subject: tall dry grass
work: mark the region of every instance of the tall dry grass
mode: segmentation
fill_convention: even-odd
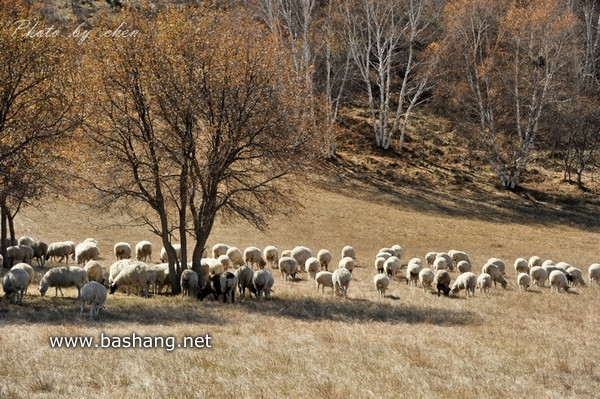
[[[355,271],[347,299],[318,294],[304,273],[297,281],[284,281],[276,270],[273,300],[260,302],[248,298],[233,305],[168,296],[145,299],[117,293],[109,298],[101,320],[90,322],[87,311],[81,318],[74,288],[65,290],[66,298],[40,297],[32,286],[21,307],[0,301],[0,398],[105,397],[161,398],[165,397],[324,398],[509,398],[595,398],[600,391],[599,330],[598,304],[600,288],[584,287],[562,294],[552,294],[547,286],[520,293],[512,263],[515,258],[535,255],[556,261],[566,261],[587,272],[588,265],[599,260],[598,230],[552,222],[541,210],[518,214],[475,203],[447,203],[423,196],[402,198],[358,188],[345,194],[321,189],[303,190],[304,209],[294,218],[277,217],[265,233],[259,233],[239,222],[218,222],[209,243],[224,242],[238,247],[276,245],[281,250],[304,244],[316,252],[323,247],[332,251],[336,265],[344,244],[356,247],[359,267]],[[506,261],[509,289],[494,288],[489,295],[441,297],[407,286],[401,278],[393,279],[385,299],[379,299],[372,283],[374,257],[380,247],[398,243],[405,249],[404,264],[412,257],[424,258],[425,252],[458,249],[469,252],[477,274],[488,257],[498,257]],[[113,263],[112,244],[124,240],[133,245],[143,238],[154,242],[157,261],[161,242],[142,227],[120,227],[113,224],[121,215],[97,214],[60,201],[45,213],[30,209],[18,218],[17,232],[48,241],[94,237],[100,242],[105,267]],[[212,336],[212,348],[184,349],[51,349],[49,336],[120,336],[134,333],[145,336]],[[36,269],[36,284],[42,272]]]

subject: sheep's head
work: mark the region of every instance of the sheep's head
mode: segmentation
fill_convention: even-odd
[[[210,281],[206,283],[203,288],[198,291],[197,295],[197,299],[201,301],[207,296],[212,293],[212,294],[216,294],[212,289]]]
[[[113,284],[110,285],[109,290],[110,294],[114,294],[114,293],[117,289],[118,288],[117,285],[113,283]]]
[[[44,297],[48,289],[48,285],[46,284],[40,283],[40,284],[38,288],[38,292],[39,291],[42,297]]]

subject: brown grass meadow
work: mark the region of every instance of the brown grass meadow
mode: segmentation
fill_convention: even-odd
[[[598,215],[594,213],[530,202],[502,200],[487,203],[458,195],[436,196],[432,190],[392,191],[356,183],[334,190],[314,186],[297,189],[304,207],[294,218],[276,217],[265,234],[256,231],[242,222],[218,222],[209,243],[224,242],[238,247],[275,245],[281,250],[304,244],[316,252],[323,247],[332,251],[336,266],[342,246],[354,245],[358,259],[347,299],[316,293],[314,284],[302,273],[296,281],[283,281],[276,269],[272,301],[241,300],[233,305],[164,295],[146,299],[118,293],[109,297],[100,321],[90,321],[88,311],[81,318],[75,289],[64,290],[66,298],[55,298],[51,288],[43,299],[32,285],[21,307],[0,300],[0,398],[109,397],[148,398],[182,397],[306,398],[600,398],[600,312],[600,287],[581,287],[562,294],[551,293],[547,286],[520,293],[512,264],[516,258],[537,255],[545,259],[568,262],[586,272],[589,265],[600,260]],[[392,281],[385,299],[379,299],[371,281],[376,271],[372,263],[379,248],[399,243],[404,249],[403,265],[412,257],[424,258],[426,252],[459,249],[469,253],[477,275],[487,258],[498,257],[506,261],[509,289],[494,288],[489,295],[442,297],[407,286],[402,278]],[[116,241],[136,242],[149,238],[156,248],[153,260],[157,260],[161,242],[143,227],[122,227],[122,215],[104,213],[100,215],[59,199],[41,209],[27,209],[17,218],[17,233],[48,242],[96,237],[102,250],[101,263],[107,268],[115,259],[111,248]],[[212,336],[212,348],[167,350],[163,348],[108,349],[94,348],[50,348],[50,336],[93,336],[96,343],[101,333],[110,336],[175,336],[180,343],[184,336]],[[36,284],[43,272],[36,268]]]

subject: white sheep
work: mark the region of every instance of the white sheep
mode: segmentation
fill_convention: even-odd
[[[190,269],[184,269],[181,275],[180,282],[183,296],[190,296],[197,297],[199,289],[198,282],[198,274],[194,271]]]
[[[455,281],[450,291],[454,295],[458,295],[461,289],[465,289],[467,299],[470,293],[474,298],[475,294],[475,289],[477,285],[477,277],[474,273],[470,272],[466,272],[459,275]]]
[[[133,262],[135,262],[134,260],[126,259],[122,260],[120,260],[113,263],[109,268],[109,273],[108,284],[111,285],[114,280],[119,273],[120,273],[124,266]]]
[[[284,250],[281,254],[280,258],[281,257],[291,257],[292,255],[292,250]]]
[[[462,260],[457,263],[456,267],[459,272],[459,274],[462,274],[467,272],[471,272],[472,268],[471,264],[469,262]]]
[[[352,273],[355,267],[355,261],[353,258],[349,257],[344,257],[346,258],[343,258],[339,261],[338,268],[343,268],[347,269],[350,273]]]
[[[379,252],[375,257],[376,259],[382,257],[380,258],[384,258],[386,260],[392,256],[390,253],[386,252]]]
[[[177,262],[181,262],[181,244],[177,243],[173,243],[172,246],[175,252],[176,257],[175,261]],[[160,253],[160,261],[164,263],[168,263],[168,256],[167,251],[165,247],[162,247]]]
[[[566,269],[567,273],[571,275],[572,277],[572,286],[576,286],[580,285],[585,286],[585,281],[583,277],[583,274],[581,270],[572,266]]]
[[[535,266],[530,269],[529,273],[531,280],[532,285],[540,286],[544,286],[546,281],[548,280],[548,273],[545,269],[540,266]]]
[[[496,258],[489,258],[487,262],[488,263],[495,264],[498,268],[500,272],[505,276],[506,268],[505,262],[500,259]]]
[[[157,275],[154,288],[154,294],[160,294],[165,287],[167,287],[167,292],[172,283],[170,277],[169,263],[160,263],[162,264],[150,265],[148,266],[157,270]]]
[[[350,257],[356,260],[356,254],[355,249],[351,246],[344,246],[342,249],[341,254],[341,258]]]
[[[58,257],[59,258],[58,263],[62,262],[63,258],[68,265],[68,259],[70,255],[74,255],[75,244],[71,241],[65,241],[63,242],[54,242],[49,244],[48,249],[46,253],[46,261],[50,259],[54,260]]]
[[[139,261],[131,261],[124,265],[122,269],[114,279],[110,287],[110,294],[112,294],[121,286],[127,286],[130,288],[141,288],[145,297],[149,298],[149,286],[156,283],[157,269],[149,268],[146,263]]]
[[[81,306],[80,307],[80,316],[84,315],[83,314],[85,303],[90,303],[90,319],[97,318],[99,317],[101,309],[104,307],[107,297],[107,291],[105,287],[97,281],[91,281],[83,285],[79,298]]]
[[[375,274],[373,281],[376,289],[380,298],[384,298],[385,297],[385,293],[389,285],[390,280],[389,279],[386,274],[381,273],[376,275]]]
[[[557,266],[555,262],[552,260],[549,259],[542,262],[541,266],[547,269],[548,271],[548,267],[555,267]]]
[[[406,280],[407,284],[413,285],[415,286],[417,285],[417,281],[419,281],[419,274],[422,268],[420,264],[416,263],[411,263],[407,266],[406,273]]]
[[[147,260],[151,261],[151,257],[153,248],[151,241],[144,240],[139,242],[135,245],[136,259],[138,261],[146,262]]]
[[[229,245],[221,243],[216,243],[218,244],[213,245],[212,250],[213,258],[217,258],[222,255],[226,255],[227,251],[230,247]]]
[[[235,291],[238,285],[238,278],[234,273],[226,271],[224,273],[211,276],[209,280],[199,292],[197,296],[198,299],[203,300],[208,294],[212,293],[217,300],[221,294],[223,297],[223,302],[226,303],[228,299],[232,305],[235,301]]]
[[[6,248],[7,258],[7,266],[11,267],[15,264],[21,262],[30,264],[33,257],[34,253],[33,249],[29,246],[25,245],[18,245],[14,246],[10,246]]]
[[[17,245],[21,245],[30,246],[30,247],[34,244],[35,240],[28,236],[23,236],[19,238],[17,242]]]
[[[517,284],[519,288],[519,290],[527,291],[529,287],[531,282],[531,278],[529,274],[525,273],[520,273],[517,277]]]
[[[261,269],[266,266],[266,261],[263,259],[261,250],[259,248],[251,246],[252,247],[247,247],[244,251],[244,258],[245,262],[248,266],[252,268]],[[304,262],[298,264],[304,264]]]
[[[223,273],[225,270],[223,263],[219,259],[211,258],[201,258],[201,266],[203,269],[203,277],[209,277],[204,275],[204,270],[206,266],[209,276]],[[204,278],[205,283],[208,278]]]
[[[549,277],[551,292],[555,291],[559,293],[564,290],[565,292],[569,290],[569,287],[567,279],[564,273],[558,270],[555,270],[550,273]]]
[[[596,285],[596,286],[600,286],[600,264],[598,263],[592,263],[588,268],[588,278],[590,286],[591,286],[594,281]]]
[[[378,256],[375,260],[375,266],[377,270],[378,273],[383,273],[384,269],[384,265],[386,260],[386,258],[381,256]]]
[[[98,244],[92,241],[85,241],[76,245],[75,252],[75,260],[77,264],[84,264],[90,260],[96,260],[99,258],[100,252]]]
[[[311,251],[308,247],[298,246],[293,249],[291,253],[291,257],[293,258],[297,261],[298,265],[304,265],[307,259],[313,256]]]
[[[394,255],[400,259],[402,259],[404,252],[403,248],[399,245],[395,244],[396,245],[392,245],[391,249],[395,251],[396,253],[396,255]]]
[[[332,273],[333,289],[337,295],[340,291],[345,299],[347,297],[347,292],[352,276],[349,270],[345,268],[338,268]]]
[[[291,276],[293,280],[297,272],[298,267],[298,263],[295,258],[291,257],[283,257],[279,259],[278,266],[283,278],[287,281],[288,276]]]
[[[456,267],[459,262],[462,261],[469,262],[467,263],[471,264],[471,261],[467,253],[463,251],[454,250],[450,250],[449,252],[448,250],[448,254],[451,258],[453,262],[453,265]]]
[[[432,288],[432,284],[435,276],[435,273],[429,268],[422,268],[419,273],[419,282],[423,288],[424,292],[428,291],[426,290]]]
[[[117,260],[128,259],[132,258],[131,257],[132,250],[131,245],[125,242],[117,242],[114,246],[113,248],[114,254]]]
[[[82,286],[88,281],[88,276],[86,271],[82,268],[75,266],[58,266],[60,267],[55,267],[46,272],[40,281],[38,289],[43,297],[46,293],[49,287],[55,287],[55,298],[60,290],[61,296],[65,297],[62,291],[62,287],[67,287],[76,286],[78,293],[77,297],[79,298]]]
[[[304,266],[305,270],[308,274],[311,279],[314,279],[319,271],[321,271],[321,264],[319,260],[315,257],[309,257],[305,262]]]
[[[393,278],[398,272],[400,270],[401,262],[399,258],[395,256],[391,256],[391,257],[387,259],[384,263],[383,268],[383,272],[389,276],[389,277]]]
[[[262,296],[266,299],[271,299],[271,294],[272,288],[274,284],[274,277],[270,271],[265,269],[260,269],[255,271],[252,280],[252,285],[250,289],[255,295],[258,301]]]
[[[222,264],[224,272],[225,271],[228,270],[231,266],[231,261],[229,257],[225,254],[226,255],[221,255],[216,259]]]
[[[325,249],[321,249],[317,254],[317,258],[319,261],[321,265],[321,270],[323,270],[327,271],[330,263],[332,259],[332,255],[331,252]]]
[[[317,294],[319,290],[319,288],[321,288],[323,295],[325,287],[332,287],[333,289],[333,281],[332,279],[333,273],[328,271],[320,271],[320,272],[316,274],[315,280],[317,288]]]
[[[391,256],[395,256],[397,255],[396,251],[391,248],[387,247],[386,247],[379,249],[379,253],[387,253]]]
[[[441,257],[436,257],[433,262],[433,270],[436,272],[440,270],[449,270],[448,264],[446,259],[445,258],[440,256]]]
[[[522,273],[529,273],[530,269],[531,269],[527,260],[523,258],[517,258],[514,263],[514,268],[517,273],[517,274]]]
[[[477,278],[477,287],[480,291],[480,293],[488,293],[491,288],[492,284],[492,279],[490,275],[486,273],[481,273]]]
[[[454,266],[452,258],[446,253],[438,253],[436,257],[436,259],[440,258],[444,258],[446,262],[446,268],[448,271],[452,271],[454,270]]]
[[[247,288],[252,293],[252,285],[253,285],[252,281],[254,277],[254,271],[249,267],[245,265],[241,265],[240,267],[236,269],[233,273],[237,276],[238,280],[238,287],[241,297],[245,297],[245,292]]]
[[[26,263],[18,263],[11,268],[10,270],[14,270],[18,269],[23,270],[27,273],[29,277],[29,281],[25,290],[24,294],[27,294],[27,290],[29,285],[33,282],[34,276],[35,275],[34,270],[32,266]]]
[[[279,255],[279,251],[277,247],[271,245],[266,247],[263,250],[263,256],[267,263],[267,265],[274,269],[278,267]]]
[[[88,281],[95,281],[101,284],[105,283],[104,282],[103,269],[100,263],[94,260],[90,260],[85,264],[84,269],[87,273],[88,277]]]
[[[236,247],[231,247],[227,250],[226,255],[229,257],[230,261],[234,268],[237,268],[243,265],[245,265],[245,261],[244,256],[240,250]]]
[[[495,287],[497,283],[501,284],[502,288],[506,289],[508,284],[508,283],[498,268],[496,264],[486,263],[482,268],[482,273],[486,273],[490,275]]]
[[[438,252],[429,252],[425,255],[425,259],[428,266],[432,267],[433,265],[433,263],[438,254]]]
[[[15,303],[22,306],[22,300],[26,290],[29,284],[30,279],[29,275],[25,270],[19,269],[11,270],[6,274],[2,278],[2,283],[3,289],[5,296],[11,303]]]
[[[539,256],[533,256],[529,258],[528,263],[529,269],[530,269],[535,266],[542,266],[543,261],[542,260]]]

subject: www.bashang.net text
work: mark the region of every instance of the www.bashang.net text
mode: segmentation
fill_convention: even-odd
[[[108,335],[101,333],[96,336],[91,335],[85,336],[49,336],[49,344],[51,348],[63,348],[116,349],[130,349],[137,348],[156,349],[154,348],[164,349],[168,352],[178,349],[197,349],[212,348],[212,336],[208,334],[197,336],[184,336],[180,341],[174,336],[145,336],[134,333],[127,335]]]

